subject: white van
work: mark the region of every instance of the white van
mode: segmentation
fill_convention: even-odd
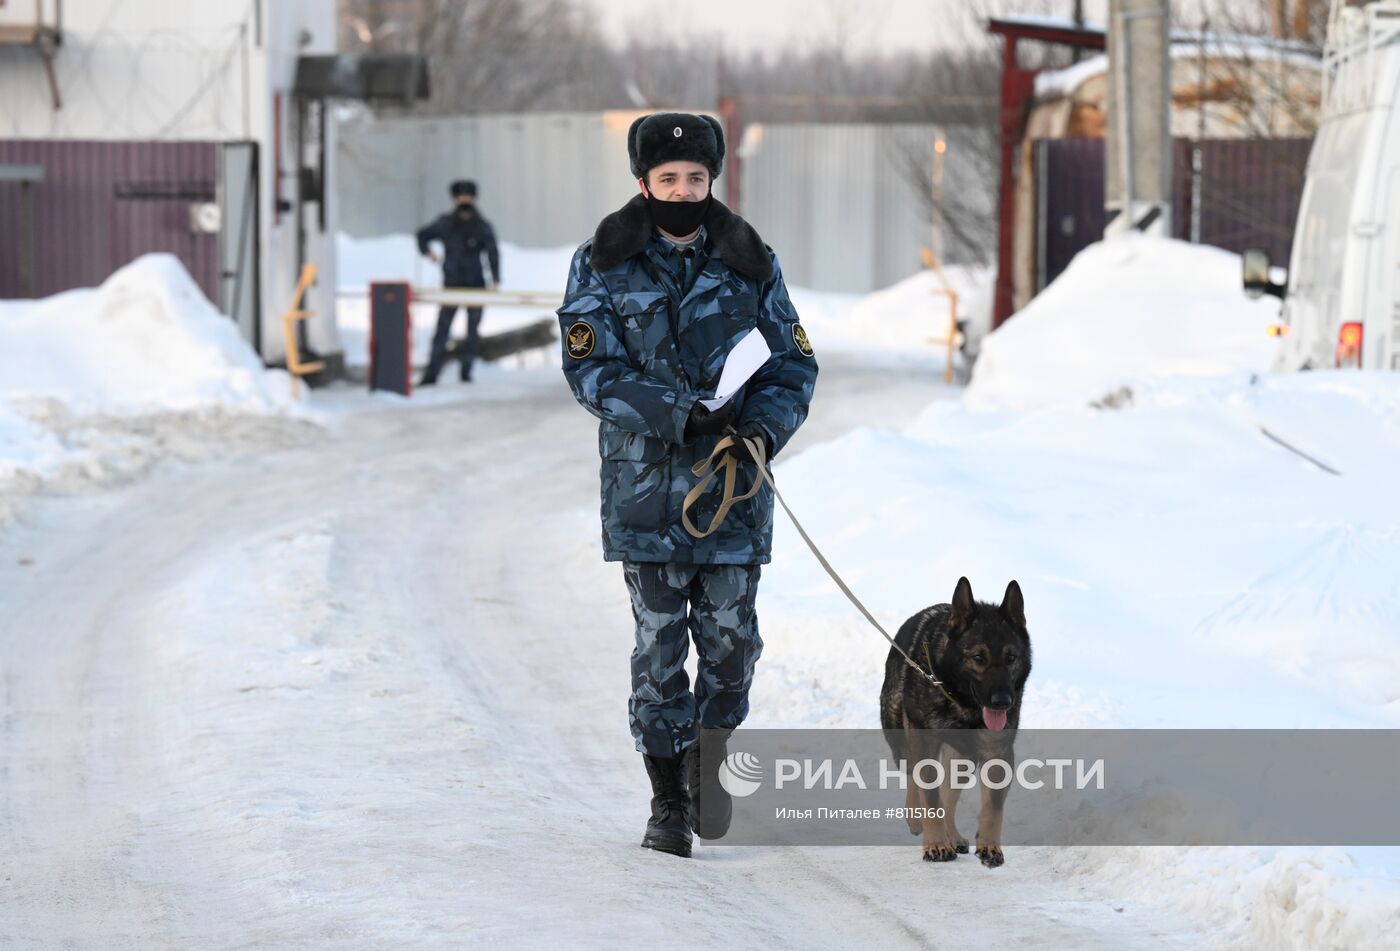
[[[1283,299],[1278,370],[1336,367],[1400,370],[1400,0],[1333,0],[1327,40],[1322,119],[1310,154],[1286,280],[1281,284],[1272,281],[1267,252],[1246,250],[1243,261],[1245,289],[1254,297],[1267,292]]]

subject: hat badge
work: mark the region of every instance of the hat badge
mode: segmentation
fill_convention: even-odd
[[[677,126],[673,128],[673,136],[678,138],[682,136],[682,131],[681,127]]]

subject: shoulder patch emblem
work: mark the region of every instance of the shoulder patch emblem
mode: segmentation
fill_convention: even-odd
[[[587,358],[593,351],[596,344],[596,336],[592,327],[586,321],[577,321],[568,328],[566,336],[566,349],[570,357],[577,360]]]
[[[799,323],[792,326],[792,331],[793,341],[800,353],[805,356],[812,357],[814,352],[806,333]]]

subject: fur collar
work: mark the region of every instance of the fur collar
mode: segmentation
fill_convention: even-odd
[[[717,253],[727,266],[752,279],[766,281],[772,277],[773,269],[767,248],[759,235],[744,219],[732,212],[713,196],[703,224]],[[605,217],[600,223],[594,235],[591,252],[591,266],[597,270],[606,270],[634,256],[643,250],[653,228],[645,196],[639,193],[619,210]]]

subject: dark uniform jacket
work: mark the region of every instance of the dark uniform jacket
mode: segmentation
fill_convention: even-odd
[[[444,245],[443,268],[443,280],[446,287],[486,287],[481,258],[483,253],[488,255],[491,274],[496,282],[500,282],[499,254],[493,228],[478,212],[466,218],[454,210],[442,215],[418,231],[416,237],[420,253],[427,254],[430,241],[437,240]]]
[[[606,561],[754,564],[770,561],[774,498],[766,485],[756,497],[731,509],[720,529],[703,540],[690,537],[681,523],[682,500],[697,481],[690,466],[709,455],[719,436],[685,437],[685,424],[695,400],[713,395],[729,350],[752,329],[759,329],[773,354],[734,397],[734,423],[757,422],[768,435],[775,456],[806,418],[819,368],[787,294],[776,257],[748,224],[713,198],[704,225],[705,243],[688,267],[679,251],[654,230],[644,197],[639,195],[600,224],[594,237],[580,246],[573,259],[564,303],[559,312],[565,377],[576,399],[599,420],[603,544]],[[692,524],[707,528],[722,496],[722,479],[717,478],[691,511]],[[746,489],[758,472],[745,454],[738,489]]]

